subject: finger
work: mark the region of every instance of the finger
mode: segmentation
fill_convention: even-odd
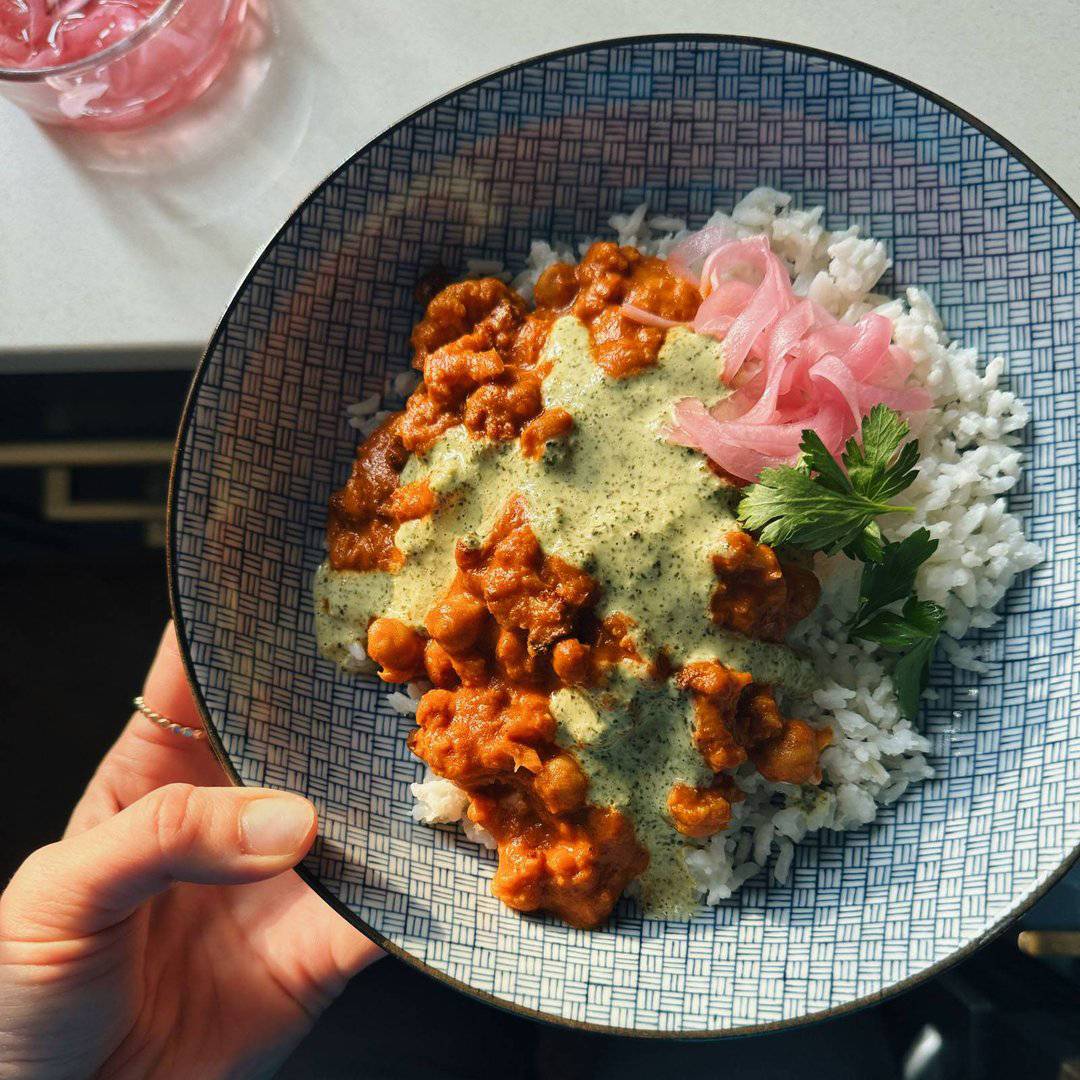
[[[135,712],[101,763],[72,815],[66,835],[74,835],[101,822],[156,788],[172,782],[183,782],[203,786],[223,785],[225,778],[205,740],[188,738],[158,727],[139,712]],[[143,688],[143,696],[149,706],[182,726],[200,729],[204,726],[184,672],[174,625],[170,622],[166,627]]]
[[[312,890],[304,885],[305,894],[297,903],[298,921],[309,929],[314,946],[302,957],[299,942],[295,936],[280,943],[282,949],[291,949],[298,954],[298,961],[305,964],[311,981],[325,988],[332,997],[336,997],[352,977],[383,955],[383,950],[349,923]],[[276,933],[285,938],[284,927],[275,927]]]
[[[264,937],[259,946],[263,952],[279,958],[284,969],[303,973],[302,984],[317,988],[328,1001],[340,993],[346,982],[366,966],[384,955],[382,949],[353,926],[295,874],[284,874],[269,886],[255,890],[234,890],[231,899],[240,922]]]
[[[186,677],[179,647],[175,625],[170,619],[165,628],[159,646],[144,683],[143,695],[149,705],[182,726],[202,729],[203,722]],[[155,730],[155,726],[150,724],[150,730]]]
[[[315,836],[316,818],[314,807],[298,795],[247,788],[202,788],[177,783],[157,789],[96,827],[38,850],[19,868],[0,901],[0,939],[12,932],[21,940],[68,940],[94,934],[123,920],[142,903],[179,881],[206,884],[242,884],[278,875],[298,863]]]

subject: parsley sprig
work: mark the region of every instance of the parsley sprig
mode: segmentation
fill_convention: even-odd
[[[875,519],[886,513],[910,511],[914,508],[893,505],[887,501],[910,485],[917,474],[913,467],[918,458],[917,440],[900,447],[910,428],[892,409],[876,405],[862,425],[862,446],[855,438],[849,439],[842,454],[843,469],[812,429],[802,432],[802,462],[798,467],[781,466],[763,470],[757,482],[746,489],[739,507],[739,516],[747,527],[760,533],[761,541],[772,546],[790,545],[831,554],[838,550],[859,561],[880,561],[884,542]]]
[[[938,543],[925,528],[920,528],[898,543],[885,543],[882,561],[865,563],[861,579],[859,606],[850,626],[851,636],[878,643],[886,650],[899,654],[893,674],[902,713],[911,719],[917,714],[919,698],[927,683],[930,663],[945,617],[944,609],[930,601],[919,600],[914,591],[916,571],[937,549]],[[900,611],[892,610],[890,606],[903,600],[904,604]]]
[[[875,519],[887,513],[912,512],[913,508],[889,502],[907,488],[917,476],[918,441],[905,442],[910,427],[895,411],[878,404],[861,423],[861,440],[848,439],[839,464],[813,430],[802,431],[800,464],[764,469],[757,482],[746,489],[738,507],[740,520],[770,546],[788,545],[829,554],[839,551],[864,564],[858,609],[849,628],[851,636],[874,642],[899,656],[892,673],[903,715],[914,719],[920,696],[927,683],[930,660],[944,620],[944,610],[932,602],[919,600],[913,589],[917,570],[935,551],[938,543],[922,528],[896,544],[886,541]]]

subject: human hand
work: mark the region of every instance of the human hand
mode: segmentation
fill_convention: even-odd
[[[381,954],[377,946],[349,925],[291,871],[315,839],[316,819],[312,804],[299,796],[261,789],[229,787],[206,743],[160,729],[137,712],[104,758],[72,815],[64,838],[29,855],[0,898],[0,1078],[257,1076],[271,1074],[353,975]],[[202,727],[182,669],[174,628],[169,624],[143,691],[148,704],[183,726]]]

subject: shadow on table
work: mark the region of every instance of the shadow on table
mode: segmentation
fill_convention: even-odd
[[[132,194],[152,203],[156,212],[198,229],[229,219],[271,185],[295,157],[309,126],[313,105],[312,65],[299,16],[289,3],[252,0],[236,55],[214,85],[193,104],[156,124],[130,131],[98,133],[59,128],[46,129],[55,146],[82,169],[120,231],[142,236],[154,233],[132,208]]]

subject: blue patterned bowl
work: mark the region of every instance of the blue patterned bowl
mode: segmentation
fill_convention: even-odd
[[[1080,832],[1080,700],[1074,635],[1077,619],[1077,207],[1016,149],[955,108],[880,71],[790,45],[733,38],[671,38],[604,43],[532,60],[461,89],[412,115],[363,148],[316,190],[270,243],[232,301],[197,373],[179,433],[170,504],[170,588],[187,663],[217,751],[234,781],[292,789],[314,799],[322,824],[304,876],[329,903],[396,955],[455,986],[530,1016],[637,1034],[715,1035],[768,1029],[866,1004],[935,971],[993,935],[1046,888],[1076,855]],[[534,236],[574,241],[603,230],[607,216],[641,202],[696,223],[761,183],[790,191],[804,204],[824,203],[831,228],[854,221],[892,246],[892,289],[916,282],[928,287],[954,337],[1009,358],[1011,386],[1033,405],[1025,482],[1011,500],[1047,560],[1012,590],[1003,623],[988,634],[993,663],[976,709],[952,712],[960,677],[942,665],[935,681],[941,696],[923,716],[938,772],[861,832],[814,835],[800,846],[788,886],[753,880],[733,899],[687,923],[643,919],[627,907],[604,930],[585,932],[508,910],[488,893],[492,859],[454,830],[413,823],[409,786],[422,772],[404,742],[413,721],[388,709],[378,683],[345,678],[315,652],[309,591],[322,556],[326,498],[347,474],[355,445],[343,406],[383,387],[386,374],[407,368],[415,282],[436,264],[463,270],[467,258],[497,258],[519,267]]]

